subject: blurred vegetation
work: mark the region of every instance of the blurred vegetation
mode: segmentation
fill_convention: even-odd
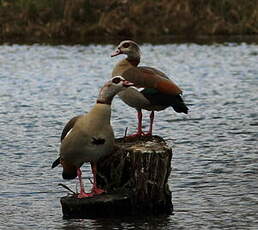
[[[94,37],[108,38],[127,37],[138,39],[144,37],[146,38],[155,36],[174,35],[187,36],[210,35],[251,35],[258,34],[258,0],[130,0],[36,0],[0,0],[0,40],[5,41],[12,39],[22,40],[45,39],[80,40],[88,40]]]

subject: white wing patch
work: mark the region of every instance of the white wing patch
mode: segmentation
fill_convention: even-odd
[[[145,89],[146,88],[141,87],[143,88],[138,88],[134,86],[129,87],[132,88],[133,88],[139,92]]]
[[[64,139],[71,133],[72,129],[69,130],[69,131],[64,138]]]

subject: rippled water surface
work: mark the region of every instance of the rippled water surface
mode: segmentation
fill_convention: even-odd
[[[154,133],[167,139],[173,149],[172,172],[168,182],[173,192],[174,215],[158,217],[89,220],[63,220],[59,198],[68,193],[57,185],[61,182],[75,189],[76,180],[63,182],[61,176],[61,168],[50,170],[51,162],[57,157],[60,134],[65,123],[72,117],[90,109],[95,101],[98,90],[109,77],[113,66],[122,57],[109,58],[114,47],[110,45],[71,46],[5,45],[0,46],[0,134],[1,153],[0,170],[0,229],[212,229],[258,229],[258,49],[258,45],[236,44],[198,45],[194,44],[168,45],[142,45],[142,64],[157,67],[165,72],[184,89],[184,100],[191,106],[189,115],[177,114],[170,109],[157,113]],[[112,124],[117,137],[123,135],[125,128],[129,126],[129,132],[136,130],[136,112],[116,98],[113,104]],[[89,176],[89,166],[85,165],[83,169],[85,177]],[[145,128],[148,128],[148,112],[144,116]]]

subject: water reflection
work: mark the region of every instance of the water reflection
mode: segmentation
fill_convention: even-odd
[[[172,227],[171,225],[169,216],[148,216],[150,217],[145,217],[141,218],[137,217],[111,218],[113,219],[106,218],[102,219],[86,220],[81,219],[77,220],[67,220],[64,222],[64,226],[62,226],[62,229],[66,230],[77,229],[85,229],[86,226],[91,229],[105,230],[108,229],[146,229],[150,230],[161,229],[169,229]]]

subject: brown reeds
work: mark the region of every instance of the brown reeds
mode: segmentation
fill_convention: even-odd
[[[101,0],[0,0],[0,40],[17,39],[55,39],[70,40],[77,39],[81,40],[88,39],[95,36],[103,37],[129,37],[137,39],[140,37],[148,37],[168,35],[181,35],[185,36],[208,35],[247,35],[258,34],[258,0],[160,0],[111,0],[109,1]]]

